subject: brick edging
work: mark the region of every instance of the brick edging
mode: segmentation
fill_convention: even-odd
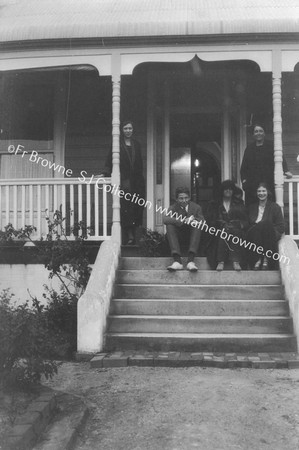
[[[145,367],[204,367],[227,368],[244,368],[267,369],[292,369],[299,368],[299,355],[295,353],[277,353],[272,354],[268,353],[241,354],[233,353],[227,353],[225,354],[201,352],[196,353],[178,352],[128,352],[100,353],[96,354],[90,361],[91,368],[105,368],[134,366]]]
[[[33,447],[54,415],[56,407],[56,394],[51,392],[42,393],[42,394],[29,405],[24,414],[17,418],[6,439],[8,448],[12,450],[24,450]]]

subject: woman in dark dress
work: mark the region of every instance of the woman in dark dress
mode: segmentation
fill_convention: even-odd
[[[144,198],[145,194],[145,183],[143,175],[143,167],[141,151],[141,147],[138,141],[133,138],[133,125],[132,121],[124,121],[121,128],[120,149],[120,174],[121,180],[120,185],[120,189],[129,194],[127,201],[123,196],[120,201],[121,203],[121,224],[124,234],[123,238],[128,246],[135,244],[135,234],[136,228],[142,224],[143,206],[140,206],[132,200],[139,198]],[[104,172],[104,176],[110,176],[112,171],[112,149],[107,157]]]
[[[271,200],[271,193],[266,183],[261,182],[258,186],[257,191],[257,202],[249,206],[248,214],[249,218],[249,228],[247,232],[246,241],[251,243],[251,248],[248,252],[248,260],[249,266],[255,270],[266,270],[275,268],[276,263],[272,256],[278,252],[278,242],[285,230],[284,220],[280,206]],[[263,251],[258,249],[258,247],[262,247]],[[255,244],[255,248],[252,244]]]
[[[242,249],[237,241],[244,236],[244,230],[248,224],[246,210],[244,206],[243,201],[238,195],[240,190],[237,188],[232,180],[227,180],[221,183],[221,196],[218,202],[211,202],[208,206],[206,216],[206,220],[210,228],[213,227],[217,230],[210,239],[207,248],[207,258],[210,266],[218,271],[223,271],[225,262],[231,259],[233,262],[233,268],[237,271],[241,271],[242,257]],[[230,239],[224,239],[225,235],[231,235]],[[221,236],[222,229],[223,232]]]
[[[257,187],[260,182],[266,182],[274,196],[274,151],[273,142],[266,140],[264,128],[260,125],[256,124],[253,129],[253,136],[254,142],[251,143],[246,147],[241,165],[240,172],[243,190],[245,191],[245,202],[247,206],[256,201],[256,191]],[[285,159],[283,157],[283,170],[284,174],[287,178],[291,178],[292,174],[289,170]]]

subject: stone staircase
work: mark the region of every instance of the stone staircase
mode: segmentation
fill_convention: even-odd
[[[196,263],[200,270],[196,273],[191,273],[185,270],[171,274],[165,269],[171,262],[171,258],[121,257],[114,297],[112,301],[106,336],[106,351],[143,350],[156,351],[215,352],[292,352],[297,350],[293,327],[278,271],[247,271],[237,272],[229,270],[219,273],[209,269],[205,258],[196,258]]]

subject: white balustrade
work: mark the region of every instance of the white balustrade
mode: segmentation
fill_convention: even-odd
[[[33,239],[39,239],[48,232],[46,217],[52,219],[56,209],[61,211],[62,217],[65,218],[64,225],[68,239],[74,239],[73,226],[81,220],[89,229],[88,240],[105,240],[110,239],[112,222],[112,195],[104,186],[112,184],[110,178],[101,179],[91,178],[86,178],[84,184],[77,178],[29,179],[9,179],[0,181],[0,229],[4,230],[5,226],[10,223],[17,229],[22,228],[26,225],[33,225],[37,230],[34,234]],[[299,239],[299,176],[293,176],[293,178],[284,180],[284,196],[285,216],[287,227],[286,233],[294,239]]]
[[[293,239],[299,239],[299,176],[294,176],[290,179],[285,179],[285,187],[284,191],[285,193],[284,197],[285,211],[285,218],[289,225],[289,229],[287,230],[286,234],[290,235]]]
[[[64,226],[68,239],[74,239],[73,226],[81,220],[89,229],[88,240],[105,240],[110,239],[112,222],[112,194],[109,193],[110,189],[104,187],[111,184],[110,178],[101,179],[91,178],[86,178],[84,184],[77,178],[25,179],[8,179],[0,181],[0,228],[2,232],[7,224],[11,223],[15,229],[24,228],[25,225],[32,225],[37,229],[32,238],[39,239],[48,232],[46,217],[52,219],[56,210],[60,211],[64,220]]]

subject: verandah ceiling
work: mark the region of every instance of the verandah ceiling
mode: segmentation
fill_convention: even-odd
[[[52,39],[132,37],[213,35],[259,33],[299,33],[299,0],[165,0],[0,0],[0,42]]]

